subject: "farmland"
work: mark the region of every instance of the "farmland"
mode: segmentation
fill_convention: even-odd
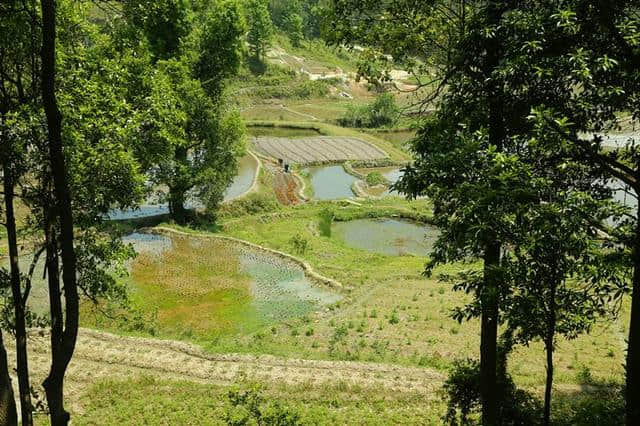
[[[350,160],[378,160],[387,158],[387,154],[376,147],[356,138],[322,136],[322,137],[288,138],[264,137],[254,138],[252,142],[258,153],[276,159],[282,159],[288,163],[305,165],[317,163],[323,163],[340,162]]]
[[[0,310],[4,314],[0,347],[7,349],[8,372],[21,415],[30,410],[26,395],[33,399],[34,424],[47,424],[58,408],[47,384],[62,351],[74,350],[64,367],[64,408],[79,425],[198,424],[209,425],[480,424],[489,398],[500,399],[499,416],[514,416],[499,424],[542,424],[545,413],[547,425],[621,425],[632,313],[630,274],[634,249],[634,178],[626,181],[623,200],[605,174],[619,165],[623,179],[639,156],[596,138],[595,150],[573,149],[571,137],[586,138],[589,132],[572,130],[586,122],[605,127],[606,114],[628,114],[595,104],[576,120],[561,116],[580,92],[545,78],[556,73],[538,66],[534,79],[519,45],[525,38],[509,38],[500,55],[515,55],[504,63],[491,56],[487,40],[538,23],[528,36],[559,18],[549,38],[588,40],[569,10],[547,18],[485,27],[467,39],[463,21],[417,57],[412,46],[448,27],[436,18],[403,43],[385,44],[408,28],[378,28],[398,6],[417,7],[416,21],[425,15],[422,2],[381,2],[344,23],[332,16],[327,4],[342,5],[346,16],[363,2],[258,0],[94,2],[87,10],[68,0],[60,0],[54,73],[41,72],[38,56],[50,53],[33,34],[15,45],[32,47],[7,73],[0,57],[1,100],[23,91],[13,72],[53,78],[42,89],[59,93],[60,106],[44,112],[39,80],[26,91],[34,98],[6,103],[0,126],[14,150],[0,156],[3,181],[0,236]],[[566,72],[585,86],[587,104],[602,95],[589,85],[618,66],[606,56],[587,63],[601,64],[598,73]],[[493,75],[458,52],[453,56],[433,53],[459,31],[475,61],[497,60]],[[13,37],[27,32],[27,14],[36,1],[5,13],[17,17]],[[543,120],[556,109],[535,109],[534,100],[561,98],[557,120]],[[461,16],[485,17],[477,5],[461,2]],[[620,138],[633,135],[635,119],[620,120]],[[359,29],[362,15],[393,9]],[[532,63],[547,54],[531,41]],[[621,94],[635,87],[610,88],[618,103]],[[500,92],[513,84],[515,96]],[[438,74],[451,69],[451,82]],[[26,354],[30,385],[25,387]]]

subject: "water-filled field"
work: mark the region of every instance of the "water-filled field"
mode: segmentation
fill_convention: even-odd
[[[348,245],[355,248],[393,256],[408,255],[427,256],[440,233],[436,228],[428,225],[394,219],[360,219],[346,222],[336,222],[333,226],[334,234]]]
[[[270,324],[310,314],[321,307],[338,301],[341,297],[327,288],[311,282],[300,266],[270,253],[248,247],[231,241],[176,236],[137,240],[136,245],[141,251],[131,267],[131,287],[134,301],[148,312],[157,310],[158,327],[169,335],[186,333],[202,336],[210,336],[250,332]]]
[[[357,178],[345,172],[344,168],[340,165],[334,165],[330,166],[323,166],[311,167],[307,170],[309,174],[314,193],[313,198],[319,200],[331,200],[349,198],[353,197],[352,186]]]
[[[224,196],[224,200],[227,201],[234,199],[244,194],[251,189],[258,169],[257,161],[253,156],[249,155],[242,158],[238,163],[238,172],[233,182],[227,189]]]

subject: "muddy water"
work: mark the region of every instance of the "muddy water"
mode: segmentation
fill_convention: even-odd
[[[234,199],[242,195],[251,189],[257,172],[258,165],[256,160],[253,156],[249,155],[242,158],[238,163],[238,172],[236,177],[232,183],[227,189],[224,196],[224,200],[227,201]]]
[[[307,170],[310,176],[314,194],[313,198],[319,200],[331,200],[349,198],[354,196],[351,188],[357,178],[345,172],[341,165],[333,165],[331,166],[323,166],[311,167]]]
[[[337,222],[333,225],[334,234],[348,245],[355,248],[393,256],[410,255],[427,256],[439,234],[438,230],[432,226],[394,219],[361,219],[347,222]]]

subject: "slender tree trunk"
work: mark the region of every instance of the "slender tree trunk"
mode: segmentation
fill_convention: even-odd
[[[637,213],[635,235],[633,251],[633,257],[634,265],[632,283],[632,299],[626,365],[626,425],[631,426],[640,425],[640,209]]]
[[[42,89],[44,109],[46,114],[49,137],[49,155],[54,187],[56,212],[59,219],[60,237],[65,303],[64,328],[61,313],[54,313],[54,303],[61,304],[59,281],[54,289],[50,284],[50,293],[52,317],[52,361],[49,374],[43,384],[46,393],[50,411],[51,423],[55,426],[68,424],[69,415],[64,408],[63,397],[64,376],[74,351],[78,332],[79,314],[79,304],[76,273],[76,260],[74,248],[74,235],[71,199],[67,178],[62,140],[62,118],[59,111],[55,92],[56,72],[56,11],[55,0],[41,0],[42,18]],[[53,300],[55,295],[57,300]]]
[[[499,312],[498,307],[498,286],[495,268],[499,265],[500,257],[500,244],[489,244],[485,250],[484,261],[484,270],[485,284],[481,298],[482,310],[481,318],[480,377],[480,389],[482,405],[482,415],[483,425],[488,426],[498,425],[499,393],[497,387],[497,341],[498,319]]]
[[[9,248],[11,289],[14,303],[17,370],[21,408],[22,425],[32,425],[33,421],[32,416],[27,347],[27,338],[25,322],[25,302],[22,295],[17,236],[17,230],[14,209],[14,184],[11,171],[5,163],[3,184],[4,190],[6,225]]]
[[[185,206],[186,198],[186,194],[190,187],[190,179],[185,174],[185,169],[189,169],[188,160],[188,149],[179,147],[176,150],[174,157],[176,170],[175,175],[175,179],[169,191],[169,200],[170,214],[175,221],[181,224],[185,223],[187,214]]]
[[[544,411],[544,425],[549,426],[551,423],[551,409],[552,389],[554,373],[554,364],[553,359],[554,345],[554,341],[556,329],[556,292],[557,286],[554,282],[552,285],[549,303],[549,308],[547,322],[547,334],[545,338],[546,364],[546,379],[545,388]]]
[[[10,426],[15,426],[18,422],[14,395],[8,365],[7,354],[3,340],[2,332],[0,329],[0,424]]]
[[[499,409],[502,397],[499,392],[497,384],[497,334],[499,315],[499,305],[500,279],[495,270],[499,265],[501,245],[496,235],[489,237],[484,255],[484,285],[481,298],[481,312],[480,388],[482,407],[482,421],[484,426],[497,426],[500,422]],[[487,43],[487,54],[485,74],[488,80],[488,121],[489,143],[495,146],[498,151],[502,151],[505,134],[502,100],[502,87],[494,74],[500,62],[501,48],[497,35]],[[487,7],[487,25],[497,26],[500,22],[505,7],[501,2],[490,1]]]

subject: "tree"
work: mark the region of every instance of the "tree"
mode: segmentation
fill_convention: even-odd
[[[244,133],[239,116],[223,109],[224,81],[236,71],[240,63],[244,24],[237,1],[213,2],[191,21],[192,25],[188,36],[182,39],[182,49],[173,52],[173,56],[155,63],[143,65],[142,82],[128,95],[137,101],[143,115],[138,134],[137,155],[139,162],[143,164],[153,183],[167,186],[170,213],[177,222],[185,223],[187,217],[186,204],[189,198],[202,203],[210,211],[215,210],[236,171],[238,157],[244,153],[243,139]],[[150,34],[145,30],[146,37],[153,37],[155,33]],[[136,20],[128,17],[129,25]],[[156,9],[149,13],[159,13]]]
[[[527,58],[529,66],[536,70],[537,77],[558,84],[562,100],[539,110],[535,116],[538,123],[550,133],[562,138],[569,147],[565,157],[600,170],[607,182],[619,182],[628,186],[635,199],[640,195],[638,154],[640,147],[630,136],[625,143],[604,150],[602,134],[619,128],[619,114],[630,114],[633,122],[638,119],[638,99],[640,55],[637,48],[640,37],[638,31],[639,17],[636,3],[631,1],[595,2],[576,0],[558,5],[553,3],[546,9],[538,9],[547,25],[541,27],[541,36],[537,43],[536,52]],[[632,296],[626,368],[626,421],[628,425],[640,423],[640,288],[640,228],[639,211],[627,211],[615,227],[604,226],[604,231],[617,246],[626,248],[623,254],[628,256],[629,268],[632,272],[631,285]]]
[[[171,214],[179,221],[184,221],[186,217],[185,203],[189,192],[195,190],[193,196],[197,196],[212,211],[222,199],[224,192],[234,177],[237,166],[236,159],[243,154],[243,144],[244,130],[239,117],[234,114],[227,115],[206,93],[198,80],[190,79],[188,67],[176,61],[167,61],[158,64],[160,72],[155,76],[153,96],[159,98],[155,105],[171,105],[170,109],[159,111],[162,116],[172,118],[172,128],[166,134],[172,135],[167,141],[170,152],[165,161],[159,162],[152,174],[155,182],[167,185],[169,189],[169,202]]]
[[[55,87],[56,83],[56,3],[52,0],[41,0],[42,20],[42,98],[47,120],[49,147],[49,158],[55,192],[56,215],[60,222],[60,241],[64,287],[65,307],[64,315],[61,300],[61,288],[57,276],[57,249],[54,236],[48,231],[47,261],[50,266],[49,275],[49,285],[52,331],[51,336],[52,360],[50,372],[43,384],[47,397],[52,425],[66,425],[69,420],[69,415],[64,408],[63,395],[64,376],[74,351],[79,325],[79,303],[76,272],[76,256],[74,246],[74,232],[72,208],[62,141],[62,119],[58,106]],[[50,222],[55,219],[51,216]]]
[[[188,36],[191,30],[191,14],[186,0],[125,0],[123,9],[124,14],[130,21],[132,31],[143,33],[146,37],[155,60],[168,59],[174,57],[179,53],[182,39]]]
[[[267,50],[270,46],[274,31],[273,26],[266,1],[262,0],[249,0],[246,4],[246,13],[249,30],[247,40],[252,56],[257,63],[262,63]]]
[[[505,15],[514,8],[513,2],[499,1],[454,3],[449,1],[421,3],[407,1],[388,3],[334,0],[331,26],[337,30],[336,42],[361,43],[374,48],[380,57],[388,53],[397,61],[425,73],[432,64],[436,72],[434,80],[439,89],[448,87],[438,101],[438,111],[422,128],[414,145],[415,164],[407,169],[399,188],[409,196],[428,195],[434,201],[436,221],[443,231],[433,255],[434,262],[448,262],[479,255],[484,261],[484,269],[469,289],[474,291],[481,319],[480,372],[484,425],[499,424],[496,389],[497,344],[501,294],[504,284],[501,257],[504,234],[514,202],[512,188],[521,186],[516,161],[503,153],[510,149],[510,137],[521,130],[528,109],[522,107],[529,99],[517,99],[506,94],[501,68],[505,50],[503,44],[506,35],[500,25]],[[418,56],[425,60],[425,65],[416,65],[411,57]],[[430,102],[441,93],[437,89],[435,94],[422,102]],[[433,53],[433,46],[441,46],[438,52]]]
[[[598,241],[594,226],[585,220],[585,216],[598,217],[593,210],[598,208],[603,219],[611,212],[582,193],[559,194],[557,200],[534,206],[522,214],[522,220],[518,221],[522,235],[512,255],[508,260],[512,284],[505,316],[509,328],[514,333],[516,343],[528,345],[530,341],[539,339],[543,342],[546,354],[546,375],[543,425],[551,424],[551,402],[554,367],[553,356],[558,335],[571,339],[589,330],[599,316],[607,312],[606,298],[609,294],[607,288],[609,280],[615,279],[618,271],[602,246],[602,241]]]
[[[28,288],[22,289],[23,277],[20,269],[19,256],[18,231],[14,205],[17,197],[16,190],[20,181],[28,171],[27,163],[28,145],[20,137],[19,126],[15,119],[18,115],[24,115],[23,111],[32,108],[39,97],[38,57],[37,48],[40,31],[36,18],[37,13],[33,4],[10,2],[0,10],[0,32],[6,35],[0,42],[0,121],[1,146],[0,151],[0,166],[2,170],[4,215],[9,247],[10,269],[8,280],[11,290],[12,311],[11,331],[15,334],[17,366],[22,424],[27,425],[32,424],[31,388],[29,378],[26,326]]]

